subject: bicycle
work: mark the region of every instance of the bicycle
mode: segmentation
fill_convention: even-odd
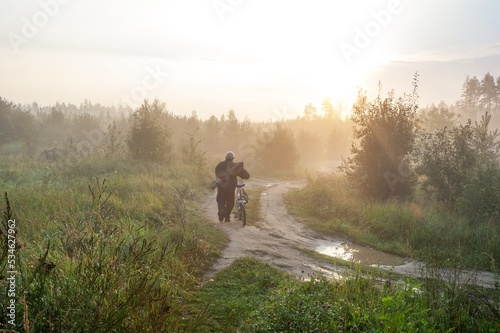
[[[238,219],[243,222],[242,223],[244,227],[246,224],[246,211],[245,204],[248,203],[249,199],[248,195],[243,188],[245,185],[245,183],[241,182],[236,185],[236,200],[238,213]]]

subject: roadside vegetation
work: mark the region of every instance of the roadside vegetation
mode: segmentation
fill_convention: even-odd
[[[497,264],[500,257],[500,225],[492,222],[473,223],[466,217],[445,208],[416,201],[406,202],[391,201],[387,202],[375,202],[362,197],[350,187],[346,179],[337,174],[320,174],[311,177],[304,188],[292,190],[285,195],[288,210],[302,222],[322,234],[334,236],[343,236],[385,251],[435,264],[439,263],[443,267],[456,267],[491,271],[496,272],[498,268]]]
[[[496,271],[500,256],[500,163],[500,132],[491,129],[491,115],[487,112],[473,126],[470,120],[451,128],[445,127],[431,133],[426,123],[416,121],[418,77],[415,76],[413,94],[396,98],[393,90],[384,98],[380,95],[373,101],[369,101],[361,90],[353,108],[354,136],[357,140],[353,142],[350,157],[344,160],[340,169],[346,176],[333,173],[310,176],[306,187],[289,193],[287,197],[290,210],[322,232],[332,234],[339,233],[382,250],[419,259],[431,263],[439,263],[444,267],[457,267]]]
[[[0,318],[1,329],[14,329],[20,332],[111,332],[176,332],[189,331],[199,318],[190,316],[186,307],[191,299],[203,273],[216,258],[220,250],[226,243],[226,236],[205,221],[197,209],[196,201],[202,199],[201,184],[181,167],[169,169],[154,163],[119,160],[114,161],[95,159],[80,162],[72,166],[56,165],[47,162],[37,163],[1,158],[3,187],[0,268],[1,293],[0,308],[7,309],[7,256],[6,231],[8,220],[16,220],[15,268],[16,272],[16,326],[10,326],[5,315]]]
[[[232,265],[221,271],[213,280],[206,283],[197,295],[198,307],[206,309],[210,319],[197,332],[410,332],[493,332],[499,330],[500,326],[494,304],[489,299],[491,292],[470,288],[465,293],[457,283],[443,285],[436,281],[420,282],[410,279],[392,283],[380,281],[377,276],[356,273],[340,281],[330,281],[320,276],[305,276],[299,280],[253,258],[242,258],[234,261]],[[429,289],[432,285],[435,289]]]

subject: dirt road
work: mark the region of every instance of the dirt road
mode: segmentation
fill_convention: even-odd
[[[337,267],[323,260],[313,258],[297,249],[305,248],[339,258],[377,267],[412,276],[421,276],[425,269],[423,264],[406,258],[402,258],[367,247],[357,245],[344,239],[324,237],[310,230],[288,214],[282,195],[289,190],[304,185],[300,183],[286,182],[264,182],[256,180],[248,182],[248,187],[257,186],[263,186],[267,189],[262,192],[260,200],[261,220],[252,225],[242,226],[241,222],[233,219],[229,222],[219,222],[217,218],[217,209],[215,199],[216,191],[207,199],[203,206],[206,216],[227,234],[230,239],[230,243],[223,251],[220,258],[205,277],[209,278],[238,258],[249,256],[255,257],[275,267],[282,269],[295,276],[306,279],[312,275],[320,273],[333,278],[338,278],[346,273],[346,269],[342,267]],[[484,286],[494,286],[494,275],[487,272],[481,273],[448,271],[442,270],[437,273],[444,279],[453,279],[458,273],[461,281],[474,283]]]
[[[223,251],[221,257],[208,275],[212,275],[227,266],[235,259],[248,256],[255,257],[278,268],[283,269],[296,277],[305,277],[316,272],[322,272],[328,274],[336,274],[337,269],[331,265],[313,260],[296,248],[314,248],[316,240],[315,234],[296,221],[288,214],[284,204],[282,195],[290,189],[300,185],[292,183],[253,183],[249,182],[249,186],[266,186],[266,190],[261,194],[260,205],[262,220],[257,222],[255,226],[249,225],[243,227],[240,221],[218,222],[217,217],[217,209],[215,201],[216,192],[207,200],[204,206],[207,217],[214,221],[230,237],[230,243]]]

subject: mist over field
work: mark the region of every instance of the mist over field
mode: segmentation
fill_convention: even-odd
[[[418,332],[500,332],[500,291],[498,263],[500,259],[500,76],[499,3],[492,1],[322,1],[266,2],[261,0],[111,1],[44,0],[3,4],[0,13],[0,212],[0,331],[13,332]]]

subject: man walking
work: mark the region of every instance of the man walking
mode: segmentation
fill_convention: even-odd
[[[235,156],[232,151],[228,151],[225,156],[225,160],[219,163],[218,164],[215,169],[215,173],[217,178],[217,187],[218,191],[216,200],[218,207],[218,213],[219,221],[223,221],[230,222],[230,215],[233,209],[235,200],[235,190],[237,183],[237,177],[244,179],[250,179],[250,174],[244,168],[243,162],[235,163],[234,160]]]

